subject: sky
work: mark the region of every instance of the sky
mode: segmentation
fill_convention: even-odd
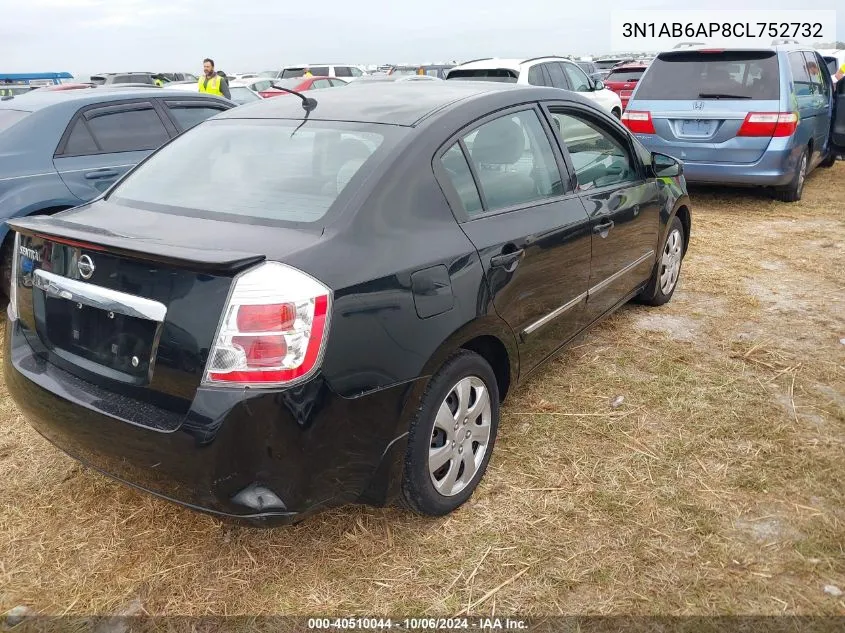
[[[509,57],[555,54],[595,54],[611,51],[611,12],[615,9],[708,9],[720,20],[726,9],[795,9],[795,0],[743,0],[739,8],[735,0],[689,0],[681,6],[674,0],[648,0],[569,2],[562,0],[428,0],[413,2],[322,0],[315,2],[275,2],[271,0],[0,0],[0,72],[70,71],[80,78],[98,72],[121,71],[199,72],[203,57],[214,57],[218,69],[231,73],[275,69],[287,64],[334,62],[368,64],[463,60],[488,56]],[[841,0],[814,0],[812,9],[836,9]],[[836,39],[845,40],[845,11],[839,10]]]

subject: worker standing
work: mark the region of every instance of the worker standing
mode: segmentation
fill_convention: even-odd
[[[226,77],[217,74],[214,69],[214,61],[209,58],[203,59],[203,66],[204,74],[198,80],[199,92],[220,96],[230,99],[231,97]]]
[[[309,67],[306,66],[304,69],[303,77],[309,78],[313,76],[311,72]]]

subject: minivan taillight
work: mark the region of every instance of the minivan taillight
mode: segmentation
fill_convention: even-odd
[[[279,262],[266,262],[237,277],[209,357],[205,374],[205,384],[266,387],[285,386],[307,379],[319,368],[327,336],[332,294],[329,288],[303,272]]]
[[[752,112],[747,114],[736,136],[757,137],[787,137],[792,135],[797,128],[799,118],[797,112]]]
[[[623,123],[632,133],[641,134],[655,134],[655,130],[650,111],[625,111],[621,118]]]

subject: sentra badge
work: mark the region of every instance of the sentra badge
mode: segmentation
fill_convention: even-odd
[[[40,254],[37,250],[26,247],[21,245],[19,248],[19,254],[36,262],[40,262],[41,258]]]

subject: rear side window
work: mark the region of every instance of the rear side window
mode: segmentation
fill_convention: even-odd
[[[326,76],[330,75],[328,66],[316,66],[314,67],[310,67],[310,71],[313,76]]]
[[[156,149],[169,140],[169,136],[158,114],[151,108],[120,111],[91,116],[89,114],[88,126],[104,153],[135,151]]]
[[[488,211],[537,202],[562,194],[561,176],[548,137],[535,112],[529,110],[506,115],[484,124],[463,138],[478,178]]]
[[[76,121],[66,143],[63,154],[72,156],[98,153],[99,149],[87,127],[84,118],[80,117]]]
[[[542,86],[545,85],[545,79],[542,67],[542,65],[537,65],[533,66],[529,69],[528,78],[528,83],[532,85]]]
[[[154,155],[114,190],[114,197],[125,204],[167,212],[203,217],[228,216],[234,219],[251,218],[274,222],[310,223],[320,221],[344,189],[355,179],[371,172],[367,162],[382,153],[386,138],[397,139],[406,134],[405,130],[391,126],[311,121],[303,125],[301,121],[274,120],[266,121],[244,119],[211,121],[176,139]]]
[[[335,66],[335,76],[340,77],[352,77],[351,69],[346,66]]]
[[[304,67],[297,67],[295,68],[287,68],[282,71],[280,77],[283,79],[300,77],[304,75],[305,71]]]
[[[364,74],[363,73],[359,68],[355,67],[350,67],[350,71],[352,76],[355,77],[360,77]]]
[[[464,209],[470,217],[483,211],[481,200],[468,163],[459,143],[454,143],[443,155],[440,160],[443,167],[458,195]]]
[[[678,53],[664,53],[658,56],[638,83],[636,98],[640,100],[664,100],[739,99],[778,100],[780,95],[779,65],[776,54],[772,51],[729,51],[712,53],[695,51],[687,51]]]
[[[518,72],[508,69],[456,69],[449,72],[447,79],[452,80],[459,79],[480,80],[507,83],[516,83],[518,79]]]
[[[548,63],[544,65],[548,72],[551,80],[551,85],[556,88],[569,89],[569,84],[560,63]]]
[[[637,82],[642,76],[645,69],[640,69],[636,70],[621,70],[611,71],[605,79],[606,82]]]
[[[223,111],[222,109],[206,106],[170,106],[169,111],[170,115],[176,122],[179,129],[183,131],[191,128],[207,119]]]

